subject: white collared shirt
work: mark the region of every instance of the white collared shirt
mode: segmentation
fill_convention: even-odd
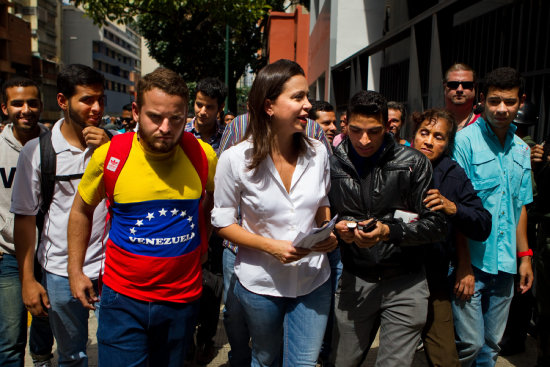
[[[68,181],[55,181],[53,198],[49,211],[45,216],[43,230],[37,256],[39,262],[46,271],[61,276],[67,277],[67,227],[70,212],[80,179],[76,179]],[[42,202],[41,187],[41,174],[39,137],[27,142],[21,151],[17,165],[10,212],[21,215],[36,215]],[[60,127],[65,120],[61,119],[52,128],[52,145],[56,154],[56,175],[70,175],[83,173],[93,153],[93,149],[87,148],[83,151],[69,144],[62,135]],[[92,279],[98,279],[100,270],[102,257],[102,248],[101,239],[104,233],[107,210],[104,201],[95,209],[91,236],[86,254],[83,270],[86,275]]]
[[[252,152],[252,144],[249,140],[242,142],[225,151],[218,162],[215,179],[214,208],[212,212],[212,224],[221,229],[237,222],[237,211],[240,205],[242,220],[242,227],[249,232],[273,239],[293,241],[299,232],[309,232],[315,225],[315,218],[318,208],[330,205],[327,196],[330,186],[330,174],[327,150],[320,142],[310,139],[312,146],[308,146],[306,153],[299,157],[291,182],[290,192],[287,192],[270,156],[259,165],[255,173],[247,168]],[[235,264],[235,272],[242,285],[251,292],[272,296],[295,297],[308,294],[326,281],[331,275],[326,253],[313,252],[298,261],[288,264],[281,264],[272,254],[240,245]]]

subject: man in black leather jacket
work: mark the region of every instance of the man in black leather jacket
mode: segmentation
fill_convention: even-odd
[[[336,228],[339,239],[344,269],[336,295],[335,313],[336,317],[332,362],[337,366],[358,366],[363,361],[370,346],[372,329],[381,321],[380,344],[376,366],[410,366],[426,319],[428,291],[423,261],[423,245],[443,240],[446,236],[447,226],[444,216],[425,207],[423,200],[432,180],[432,169],[429,160],[421,153],[413,149],[396,144],[392,136],[384,131],[387,118],[387,102],[383,96],[374,91],[362,91],[353,96],[348,107],[348,136],[334,151],[331,161],[331,190],[329,195],[332,212],[341,216]],[[376,226],[368,232],[363,232],[360,227],[369,225],[372,217],[377,220]],[[357,228],[350,228],[350,223],[358,223]]]

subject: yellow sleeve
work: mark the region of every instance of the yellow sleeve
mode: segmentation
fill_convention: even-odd
[[[206,155],[208,162],[208,175],[206,187],[206,192],[214,192],[214,179],[218,158],[213,148],[209,144],[204,142],[200,139],[197,139],[201,145]]]
[[[90,159],[80,183],[78,187],[78,191],[83,200],[89,205],[97,206],[106,196],[105,193],[105,189],[103,181],[103,174],[104,164],[110,144],[109,142],[97,148]]]

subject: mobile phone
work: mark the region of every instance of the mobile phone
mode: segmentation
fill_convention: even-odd
[[[375,219],[372,220],[372,221],[365,225],[359,228],[362,232],[367,233],[372,231],[375,229],[377,224],[377,220]]]
[[[349,222],[345,225],[347,225],[347,228],[353,231],[356,227],[357,229],[357,222]]]

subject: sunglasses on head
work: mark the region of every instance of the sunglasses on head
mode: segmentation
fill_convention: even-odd
[[[463,89],[465,89],[472,90],[474,87],[474,82],[472,81],[447,81],[446,83],[447,87],[453,90],[458,89],[459,85],[462,85]]]

